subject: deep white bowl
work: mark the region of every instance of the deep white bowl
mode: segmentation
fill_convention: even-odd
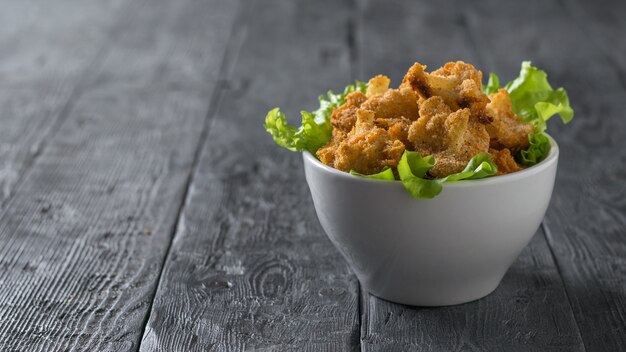
[[[496,289],[505,273],[536,232],[545,214],[552,194],[559,153],[557,144],[550,137],[551,149],[548,157],[537,165],[512,174],[479,180],[461,181],[444,185],[443,191],[436,198],[420,200],[412,198],[398,181],[385,181],[360,178],[324,165],[308,152],[303,155],[306,176],[319,220],[329,238],[346,259],[365,289],[374,295],[390,301],[411,305],[436,306],[459,304],[482,298]]]

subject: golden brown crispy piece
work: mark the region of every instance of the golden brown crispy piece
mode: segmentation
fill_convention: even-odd
[[[388,77],[383,75],[379,75],[369,80],[367,93],[353,92],[346,96],[346,103],[341,106],[334,111],[331,116],[331,122],[333,129],[337,129],[347,133],[351,131],[354,126],[357,119],[356,114],[357,110],[361,108],[375,112],[375,119],[396,119],[404,117],[413,120],[418,118],[419,108],[417,103],[418,97],[412,90],[406,87],[403,89],[388,89],[390,81]]]
[[[364,94],[358,91],[354,91],[346,96],[346,102],[332,112],[330,120],[333,130],[338,130],[347,133],[351,131],[356,121],[356,112],[362,104],[367,98]]]
[[[387,76],[382,75],[378,75],[370,79],[368,83],[368,87],[365,95],[369,98],[375,95],[382,94],[386,92],[389,88],[390,80]]]
[[[380,172],[386,167],[396,167],[401,156],[405,149],[404,143],[396,139],[390,138],[389,134],[385,129],[375,126],[374,121],[375,112],[368,110],[361,109],[356,112],[357,119],[356,123],[351,132],[344,136],[340,134],[334,135],[332,141],[326,146],[317,151],[317,155],[322,162],[335,168],[344,171],[353,170],[365,174],[372,174]]]
[[[332,129],[332,135],[331,140],[325,146],[320,148],[316,153],[317,156],[320,161],[325,164],[334,167],[335,155],[336,150],[340,143],[346,139],[347,133],[337,129]]]
[[[528,135],[533,129],[532,125],[523,122],[513,113],[508,93],[502,90],[487,97],[481,90],[482,73],[469,64],[460,61],[448,63],[441,68],[430,73],[425,72],[426,66],[416,63],[410,68],[398,89],[389,89],[390,79],[380,74],[371,79],[366,93],[355,92],[348,95],[345,103],[334,111],[331,116],[333,135],[331,141],[316,153],[323,163],[344,171],[354,170],[364,174],[380,173],[384,167],[395,167],[405,149],[417,151],[424,155],[434,155],[437,164],[428,172],[431,176],[439,178],[462,171],[472,157],[481,152],[489,152],[499,169],[498,175],[521,170],[511,154],[528,146]]]
[[[376,123],[388,127],[394,123],[382,121],[385,120],[409,119],[413,120],[417,119],[419,113],[418,96],[409,88],[389,89],[390,79],[386,76],[382,75],[378,75],[369,80],[366,95],[368,99],[362,104],[361,108],[368,110],[374,111]]]
[[[388,119],[382,118],[378,118],[374,120],[375,125],[384,129],[388,131],[390,138],[400,140],[403,144],[408,145],[412,144],[408,140],[408,132],[411,125],[413,121],[404,117],[398,118],[392,118]]]
[[[454,111],[465,108],[469,108],[472,118],[476,118],[483,122],[489,122],[489,115],[486,113],[485,108],[489,100],[485,94],[481,91],[482,72],[474,68],[474,66],[460,61],[448,63],[441,68],[430,73],[425,72],[426,66],[416,63],[408,71],[403,80],[403,86],[409,86],[423,99],[427,99],[433,96],[440,96],[449,107]]]
[[[470,109],[465,108],[454,111],[447,105],[442,96],[434,96],[421,102],[419,114],[420,118],[411,125],[408,135],[408,140],[412,143],[412,147],[422,155],[433,155],[437,161],[435,166],[428,172],[435,177],[444,177],[450,174],[462,171],[471,158],[481,152],[487,152],[489,148],[489,136],[484,127],[480,122],[470,118]]]
[[[373,95],[364,102],[361,107],[368,110],[375,112],[375,119],[392,119],[404,117],[411,120],[416,120],[419,115],[418,97],[409,87],[402,87],[398,89],[390,89],[382,94]]]
[[[498,149],[507,148],[514,150],[519,150],[529,148],[529,142],[528,135],[533,132],[534,128],[532,124],[524,122],[512,111],[512,104],[508,93],[505,89],[501,89],[497,92],[489,95],[490,102],[486,107],[486,111],[492,118],[492,122],[486,126],[488,132],[491,138],[491,146]]]
[[[489,152],[492,158],[498,169],[496,175],[501,175],[510,173],[518,171],[522,169],[516,162],[511,154],[510,149],[495,150],[497,149],[490,149]]]

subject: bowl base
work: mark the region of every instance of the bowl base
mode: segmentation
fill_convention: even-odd
[[[367,292],[376,297],[389,302],[411,306],[428,307],[440,307],[458,305],[476,301],[489,295],[495,291],[501,282],[501,279],[491,285],[486,285],[480,290],[474,290],[466,295],[456,295],[453,297],[442,295],[420,295],[419,293],[408,297],[404,294],[400,295],[389,293],[380,294],[365,287],[364,288]]]

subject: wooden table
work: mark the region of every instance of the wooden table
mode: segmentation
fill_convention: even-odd
[[[455,351],[619,351],[626,347],[626,5],[616,1],[502,1],[458,2],[346,0],[336,1],[100,0],[5,1],[0,12],[0,351]],[[261,126],[267,110],[278,105],[295,121],[298,109],[314,109],[318,94],[385,72],[396,85],[415,59],[434,68],[457,58],[474,63],[485,71],[497,71],[506,82],[517,74],[521,60],[529,59],[549,72],[551,83],[567,87],[577,118],[568,126],[552,121],[549,130],[562,147],[555,192],[545,222],[493,294],[476,302],[444,308],[409,307],[383,301],[367,294],[324,234],[316,218],[304,179],[300,155],[277,148]]]

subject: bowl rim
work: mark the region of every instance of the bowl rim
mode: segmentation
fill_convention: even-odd
[[[550,150],[548,156],[540,162],[528,168],[509,174],[475,180],[465,180],[446,182],[445,188],[451,187],[455,188],[460,187],[469,187],[500,183],[505,182],[513,182],[517,180],[529,177],[547,170],[551,165],[557,162],[559,153],[559,148],[557,143],[551,136],[546,133],[550,143]],[[380,185],[384,184],[393,185],[401,184],[398,179],[393,181],[389,180],[371,179],[362,177],[358,177],[331,167],[322,163],[310,152],[304,150],[303,155],[304,162],[309,164],[325,172],[335,176],[351,180],[355,182],[370,183]]]

